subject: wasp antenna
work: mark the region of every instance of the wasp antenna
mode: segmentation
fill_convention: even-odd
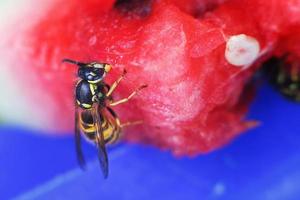
[[[62,62],[68,62],[74,64],[76,64],[77,66],[78,62],[70,59],[63,59]]]
[[[77,65],[81,67],[85,66],[87,64],[83,63],[69,59],[63,59],[62,61],[63,63],[66,62]]]

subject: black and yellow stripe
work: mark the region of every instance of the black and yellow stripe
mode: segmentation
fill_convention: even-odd
[[[117,123],[116,120],[112,118],[108,118],[107,116],[103,115],[102,118],[102,123],[101,123],[103,138],[104,136],[105,143],[110,143],[110,144],[115,142],[119,139],[120,131],[119,120]],[[86,111],[80,116],[80,128],[86,137],[90,140],[94,140],[96,135],[96,126],[93,122],[91,114]]]

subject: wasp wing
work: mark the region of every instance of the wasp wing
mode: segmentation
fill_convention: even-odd
[[[101,169],[103,173],[104,178],[107,178],[109,170],[108,169],[108,158],[106,149],[105,144],[104,136],[103,135],[101,115],[102,115],[100,108],[100,105],[96,105],[96,107],[97,108],[93,109],[93,117],[96,129],[95,140],[96,145],[98,150],[98,156],[100,163]]]
[[[86,163],[82,152],[81,143],[81,133],[79,125],[80,121],[79,120],[79,113],[77,104],[75,104],[75,128],[74,126],[75,132],[75,144],[77,159],[80,166],[83,171],[86,167]]]

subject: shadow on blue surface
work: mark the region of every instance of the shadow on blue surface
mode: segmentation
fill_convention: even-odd
[[[300,128],[299,124],[300,118],[300,105],[287,101],[266,85],[260,90],[249,114],[249,118],[262,121],[261,126],[252,130],[236,139],[233,143],[222,149],[210,154],[191,159],[186,158],[176,159],[166,152],[161,152],[153,148],[135,145],[122,145],[110,151],[110,175],[108,180],[103,180],[97,161],[94,157],[94,149],[85,143],[85,150],[90,161],[87,172],[82,172],[78,167],[75,159],[73,137],[54,138],[32,134],[21,129],[2,127],[0,131],[0,199],[7,199],[13,197],[20,199],[126,199],[134,200],[139,199],[147,200],[158,199],[208,199],[279,200],[300,199]]]

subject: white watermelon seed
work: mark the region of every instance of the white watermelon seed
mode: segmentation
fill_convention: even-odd
[[[260,46],[258,41],[254,38],[250,36],[248,36],[244,34],[240,34],[238,35],[234,35],[228,38],[226,45],[225,56],[226,60],[231,64],[235,66],[246,66],[244,65],[250,66],[259,56],[260,50]]]

